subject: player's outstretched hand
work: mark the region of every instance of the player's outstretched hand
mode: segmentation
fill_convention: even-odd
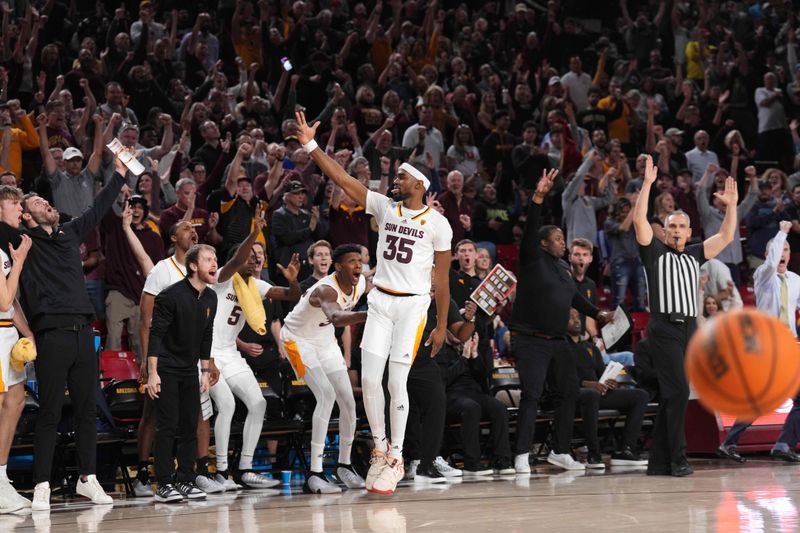
[[[431,333],[428,339],[425,344],[425,346],[431,346],[431,358],[435,357],[441,349],[446,338],[446,328],[440,328],[436,327]]]
[[[300,268],[299,254],[295,253],[292,257],[291,261],[287,267],[277,264],[278,269],[286,280],[290,282],[296,281]]]
[[[306,144],[315,138],[317,129],[320,124],[319,120],[310,127],[307,122],[303,111],[296,111],[296,120],[298,124],[297,137],[301,144]]]

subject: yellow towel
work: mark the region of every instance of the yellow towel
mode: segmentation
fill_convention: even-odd
[[[266,316],[264,307],[255,280],[251,276],[246,284],[240,273],[235,273],[232,278],[234,290],[245,317],[248,324],[258,335],[266,335]]]
[[[36,349],[32,341],[27,338],[20,338],[12,348],[10,360],[11,366],[17,371],[21,371],[24,369],[25,363],[35,360],[37,355]]]

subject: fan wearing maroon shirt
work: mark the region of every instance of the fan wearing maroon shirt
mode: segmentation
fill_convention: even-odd
[[[464,178],[463,174],[457,170],[450,171],[446,178],[446,186],[447,190],[439,194],[437,199],[444,209],[444,215],[448,220],[453,231],[453,236],[452,245],[455,251],[455,245],[464,239],[471,230],[471,218],[473,214],[474,206],[474,200],[463,195]]]
[[[130,345],[138,356],[142,355],[138,336],[140,315],[139,310],[139,300],[143,290],[146,274],[141,271],[135,256],[123,231],[121,218],[111,210],[102,220],[100,228],[104,255],[106,259],[106,287],[108,291],[106,299],[106,322],[108,333],[105,348],[109,350],[120,350],[123,325],[127,321],[130,334]],[[147,203],[143,197],[137,195],[130,198],[128,202],[132,210],[131,227],[154,264],[164,258],[164,246],[161,237],[146,224],[148,212]]]
[[[211,244],[216,244],[222,241],[222,237],[216,232],[216,226],[219,219],[218,214],[210,214],[207,210],[196,206],[197,192],[197,184],[192,178],[181,178],[176,184],[177,203],[162,212],[159,221],[159,227],[161,235],[168,239],[169,229],[180,221],[189,221],[197,232],[199,241]]]

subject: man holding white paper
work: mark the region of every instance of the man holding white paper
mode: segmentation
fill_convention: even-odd
[[[598,422],[598,410],[603,409],[614,409],[626,414],[623,442],[619,450],[613,453],[610,462],[612,466],[647,466],[647,461],[640,458],[637,451],[638,446],[637,442],[649,397],[647,391],[637,388],[618,389],[616,378],[621,371],[613,372],[614,378],[605,379],[607,368],[597,347],[590,341],[581,341],[581,324],[579,311],[572,309],[567,329],[574,355],[580,388],[578,402],[589,452],[586,467],[592,469],[605,469],[605,464],[602,458],[597,430]],[[613,361],[609,365],[625,371],[623,366]]]

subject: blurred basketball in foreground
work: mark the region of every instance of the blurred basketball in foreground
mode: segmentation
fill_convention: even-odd
[[[685,362],[687,375],[691,385],[697,393],[702,404],[711,410],[735,416],[740,420],[749,421],[773,411],[789,398],[794,397],[800,387],[800,348],[787,326],[775,318],[752,308],[745,308],[720,314],[697,330],[688,346]]]

